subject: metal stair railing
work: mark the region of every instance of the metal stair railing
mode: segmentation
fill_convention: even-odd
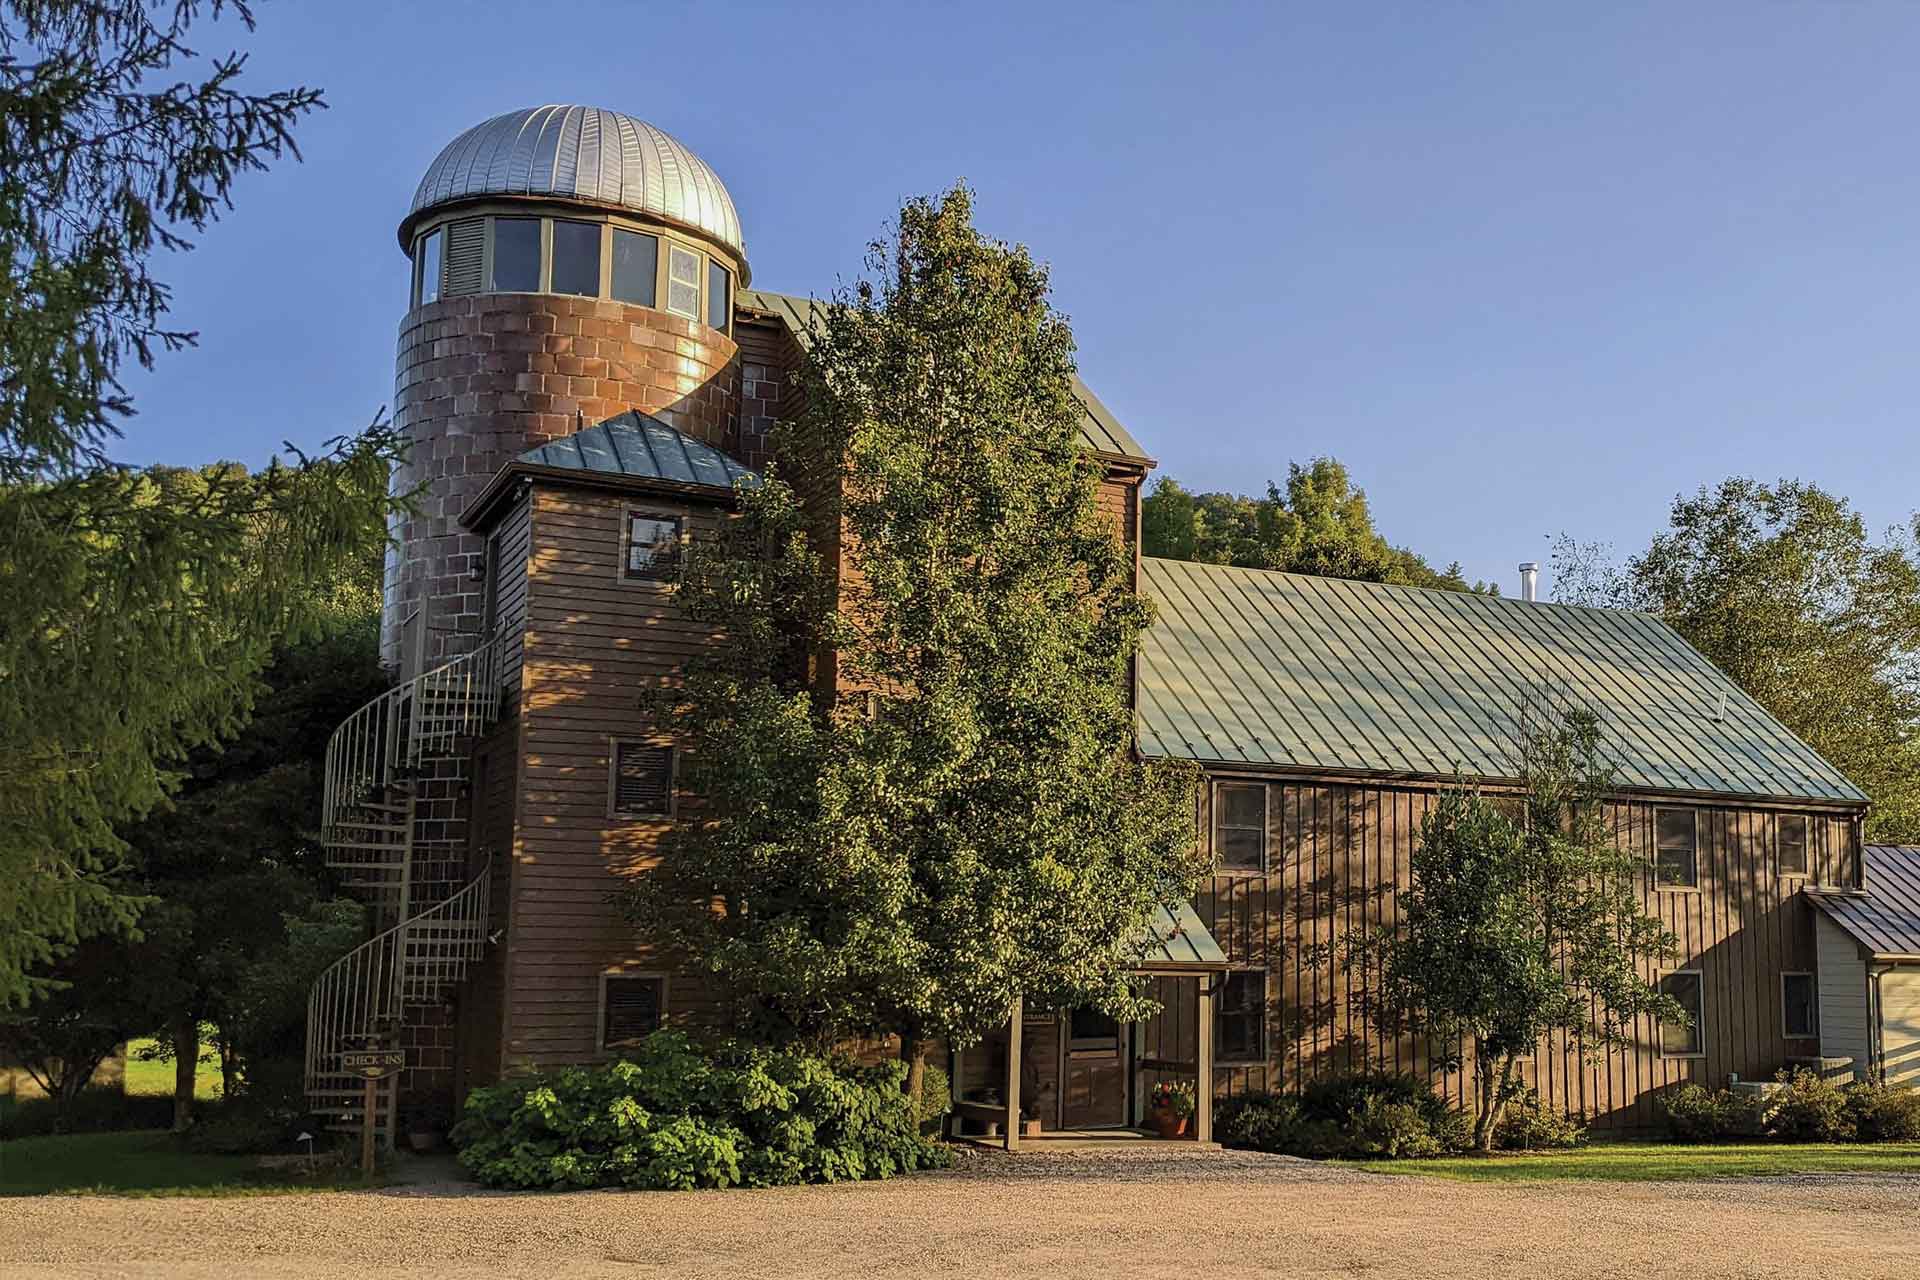
[[[340,1055],[372,1037],[389,1035],[400,1027],[406,1006],[430,1003],[463,980],[487,946],[492,858],[488,856],[477,875],[455,894],[374,936],[325,970],[309,992],[304,1089],[318,1111],[351,1114],[361,1103],[363,1085],[359,1078],[340,1070]],[[386,1089],[385,1115],[376,1119],[391,1143],[399,1085],[397,1076]]]

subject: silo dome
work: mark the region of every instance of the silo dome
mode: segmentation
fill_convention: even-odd
[[[663,131],[635,117],[593,106],[545,105],[502,114],[466,130],[443,148],[422,177],[400,231],[403,248],[410,243],[410,230],[424,210],[445,204],[481,198],[522,196],[568,201],[627,211],[703,233],[745,261],[741,228],[732,198],[715,172],[689,148]]]

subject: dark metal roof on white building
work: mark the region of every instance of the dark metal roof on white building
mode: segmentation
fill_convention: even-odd
[[[569,105],[545,105],[506,113],[469,128],[444,147],[418,184],[407,221],[427,208],[448,202],[488,196],[540,196],[619,208],[670,221],[707,234],[744,257],[741,226],[732,198],[717,174],[686,145],[645,121],[603,108]]]
[[[1807,898],[1876,959],[1920,961],[1920,846],[1867,845],[1864,851],[1864,891],[1841,892],[1808,890]]]

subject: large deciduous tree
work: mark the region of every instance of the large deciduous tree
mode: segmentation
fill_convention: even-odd
[[[1354,485],[1344,465],[1323,456],[1306,465],[1290,464],[1286,489],[1270,484],[1264,498],[1222,493],[1192,494],[1170,477],[1163,477],[1142,502],[1142,545],[1145,555],[1356,580],[1444,589],[1498,592],[1484,583],[1468,584],[1456,562],[1438,571],[1416,552],[1392,545],[1375,529],[1365,493]]]
[[[970,193],[906,203],[891,243],[872,247],[872,279],[821,313],[805,375],[806,409],[776,440],[788,472],[743,495],[744,511],[727,532],[690,553],[679,600],[722,635],[662,705],[687,753],[682,778],[702,809],[676,826],[657,868],[637,882],[629,904],[645,931],[731,991],[764,1032],[826,1040],[859,1033],[897,1033],[916,1090],[930,1039],[970,1043],[1005,1021],[1015,996],[1052,1008],[1090,1002],[1125,1017],[1144,1006],[1128,972],[1154,908],[1191,896],[1204,865],[1195,843],[1193,772],[1138,760],[1132,750],[1127,664],[1152,610],[1131,588],[1131,556],[1097,506],[1098,467],[1080,448],[1070,329],[1048,303],[1047,273],[1022,249],[986,240],[972,227]]]
[[[1866,791],[1873,801],[1866,828],[1869,838],[1891,842],[1920,842],[1920,520],[1877,541],[1847,501],[1802,481],[1785,480],[1773,485],[1738,477],[1675,499],[1667,531],[1619,567],[1599,548],[1560,539],[1554,557],[1557,596],[1570,603],[1636,608],[1659,614],[1749,694]]]
[[[253,95],[239,89],[240,54],[199,61],[185,40],[203,12],[252,16],[241,3],[25,0],[0,6],[0,248],[8,267],[0,298],[0,1006],[46,988],[29,975],[89,932],[131,928],[144,899],[124,881],[124,849],[113,828],[155,808],[188,752],[236,728],[277,637],[300,628],[317,602],[312,587],[380,536],[387,511],[386,476],[398,444],[383,425],[330,443],[322,455],[252,473],[231,467],[156,473],[117,466],[109,453],[131,404],[117,377],[124,363],[191,343],[193,335],[167,326],[168,289],[149,272],[156,251],[183,249],[224,210],[236,177],[292,150],[291,126],[320,101],[310,88]],[[199,73],[161,84],[183,66]]]
[[[1424,819],[1410,862],[1411,883],[1399,893],[1397,927],[1358,942],[1359,957],[1378,978],[1375,1006],[1385,1030],[1418,1034],[1445,1069],[1472,1068],[1475,1145],[1488,1151],[1506,1104],[1514,1094],[1516,1061],[1534,1053],[1550,1033],[1565,1032],[1587,1052],[1628,1042],[1641,1017],[1684,1020],[1680,1007],[1641,975],[1677,941],[1640,903],[1646,862],[1616,840],[1607,806],[1615,789],[1600,716],[1554,689],[1528,690],[1513,736],[1521,793],[1517,808],[1463,785],[1446,789]]]

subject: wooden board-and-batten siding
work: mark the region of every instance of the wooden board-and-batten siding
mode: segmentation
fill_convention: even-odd
[[[1267,1055],[1263,1063],[1222,1065],[1215,1074],[1220,1096],[1252,1089],[1290,1089],[1321,1076],[1374,1067],[1425,1074],[1455,1103],[1467,1102],[1468,1075],[1435,1070],[1419,1044],[1379,1033],[1364,1010],[1364,977],[1341,958],[1341,940],[1394,922],[1396,889],[1410,881],[1409,860],[1422,819],[1439,792],[1435,786],[1280,780],[1215,772],[1201,801],[1200,828],[1211,841],[1213,799],[1218,782],[1259,782],[1267,791],[1267,872],[1216,875],[1198,899],[1198,910],[1231,962],[1267,972]],[[1698,813],[1698,889],[1656,890],[1648,871],[1641,902],[1680,938],[1680,954],[1662,970],[1697,968],[1705,980],[1704,1054],[1694,1057],[1663,1056],[1656,1027],[1641,1026],[1632,1047],[1583,1059],[1576,1044],[1558,1036],[1522,1065],[1523,1080],[1556,1106],[1586,1113],[1603,1127],[1637,1128],[1655,1124],[1654,1093],[1684,1080],[1722,1087],[1730,1074],[1769,1079],[1788,1057],[1818,1053],[1817,1040],[1784,1037],[1781,974],[1815,970],[1810,906],[1797,893],[1808,878],[1779,874],[1773,810],[1627,797],[1612,808],[1619,841],[1644,859],[1652,845],[1655,808],[1690,807]],[[1853,883],[1858,874],[1857,824],[1849,813],[1796,809],[1809,814],[1810,868],[1823,883]],[[1192,1038],[1178,1020],[1192,1018],[1176,991],[1166,1014],[1178,1039]]]
[[[658,740],[640,706],[643,694],[673,680],[687,658],[711,642],[711,630],[684,618],[663,582],[623,576],[626,517],[632,511],[682,516],[685,537],[701,537],[726,516],[712,506],[537,484],[532,489],[524,659],[519,706],[519,769],[508,945],[503,1067],[548,1066],[598,1059],[600,976],[610,971],[653,974],[669,967],[643,945],[609,899],[623,879],[646,871],[671,820],[610,817],[610,750],[617,740]],[[665,1011],[668,1021],[700,1016],[707,1003],[696,983],[676,978],[668,986]]]

